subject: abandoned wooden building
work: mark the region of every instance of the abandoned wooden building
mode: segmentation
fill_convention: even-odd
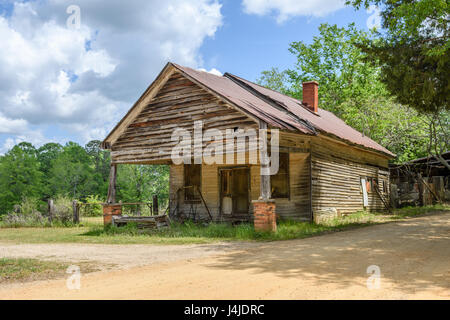
[[[102,143],[103,148],[111,150],[112,169],[109,202],[114,204],[114,182],[115,166],[122,164],[161,164],[170,166],[170,195],[169,212],[177,216],[211,217],[215,220],[252,220],[254,211],[275,210],[278,218],[309,221],[327,215],[337,215],[363,210],[384,210],[389,200],[389,179],[388,160],[396,156],[391,152],[346,124],[332,113],[318,107],[318,82],[303,83],[303,101],[289,97],[228,73],[220,76],[169,63]],[[231,153],[233,158],[242,156],[245,161],[238,163],[208,163],[204,161],[178,164],[172,160],[173,148],[179,143],[172,138],[175,130],[183,129],[192,136],[196,135],[194,127],[199,120],[202,124],[201,132],[212,130],[217,133],[227,131],[238,132],[264,129],[268,131],[267,142],[271,146],[272,131],[278,129],[279,151],[279,169],[274,175],[262,175],[261,167],[266,167],[259,157],[253,163],[249,159],[253,149],[249,142],[243,148],[222,150],[221,159]],[[211,146],[227,142],[224,133],[221,139],[203,139],[200,151]],[[194,147],[192,158],[200,156]]]
[[[437,202],[440,203],[450,201],[450,171],[448,167],[450,163],[450,152],[446,152],[439,155],[440,160],[434,156],[423,157],[400,164],[390,164],[391,189],[391,202],[393,206],[398,207],[413,205],[430,205]]]

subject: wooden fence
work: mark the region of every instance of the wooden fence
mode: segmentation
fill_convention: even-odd
[[[117,203],[118,205],[129,207],[134,207],[135,210],[131,209],[126,211],[128,216],[141,216],[142,214],[140,208],[143,206],[148,208],[149,216],[155,216],[159,215],[159,206],[158,199],[157,195],[154,195],[151,202],[121,202]],[[79,224],[81,218],[86,216],[86,210],[91,206],[100,206],[107,205],[107,203],[100,202],[96,203],[86,203],[73,200],[72,203],[72,220],[74,224]],[[48,217],[50,223],[55,219],[55,212],[56,208],[53,199],[48,199]],[[163,214],[167,214],[168,205]]]

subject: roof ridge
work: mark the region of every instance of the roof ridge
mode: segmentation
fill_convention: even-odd
[[[258,91],[242,81],[246,79],[244,79],[234,75],[226,72],[223,76],[231,80],[239,85],[246,90],[260,99],[263,99],[267,102],[273,105],[278,109],[288,114],[288,115],[296,120],[314,134],[317,134],[316,128],[308,121],[299,117],[299,116],[290,111],[288,107],[283,103],[272,98]]]
[[[268,87],[266,87],[257,83],[246,79],[227,72],[226,73],[230,75],[232,75],[231,76],[239,79],[240,80],[246,81],[250,83],[263,89],[265,89],[277,94],[279,94],[294,101],[296,103],[301,107],[312,114],[316,115],[317,116],[321,116],[313,111],[312,111],[305,105],[304,105],[302,100],[294,98],[294,97],[288,95],[275,90]],[[326,110],[325,109],[317,107],[319,108],[317,109],[324,110]]]
[[[280,94],[289,98],[296,101],[296,102],[301,104],[304,108],[303,104],[304,103],[300,100],[275,90],[268,87],[266,87],[257,83],[246,79],[230,73],[226,72],[226,74],[228,74],[232,76],[241,80],[244,80],[253,84],[257,86],[271,91],[275,93]]]

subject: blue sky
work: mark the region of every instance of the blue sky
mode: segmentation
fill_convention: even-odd
[[[243,77],[249,80],[256,80],[260,75],[261,71],[276,67],[282,70],[292,67],[295,62],[295,57],[288,50],[290,42],[298,41],[311,42],[314,36],[318,35],[318,26],[323,23],[336,24],[342,27],[353,22],[361,29],[368,30],[367,20],[370,15],[364,10],[355,11],[351,6],[338,10],[323,17],[300,16],[292,18],[280,24],[276,22],[274,14],[261,16],[247,14],[243,12],[241,4],[236,1],[227,0],[223,2],[222,12],[225,18],[223,26],[217,31],[214,38],[207,38],[200,51],[205,58],[205,69],[216,68],[223,72],[229,72]]]
[[[207,71],[230,72],[253,81],[259,77],[261,71],[276,67],[282,70],[292,66],[296,61],[288,50],[290,42],[296,41],[311,42],[322,22],[344,26],[354,21],[360,29],[368,30],[367,22],[372,13],[343,6],[343,0],[178,0],[155,1],[141,0],[125,1],[117,0],[103,1],[81,0],[76,1],[56,0],[22,1],[0,0],[0,113],[0,153],[4,153],[16,143],[27,140],[38,146],[48,142],[75,141],[83,145],[92,139],[103,139],[116,122],[123,116],[168,61]],[[75,11],[66,12],[70,5],[77,5],[80,11],[79,25],[68,26],[67,21]]]

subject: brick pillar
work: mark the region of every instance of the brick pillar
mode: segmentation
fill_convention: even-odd
[[[275,232],[277,229],[275,207],[276,209],[275,200],[270,199],[266,200],[259,199],[261,200],[256,200],[252,201],[254,208],[254,225],[255,231],[270,231]]]
[[[122,205],[120,204],[103,204],[103,211],[104,225],[110,225],[112,221],[112,216],[115,215],[119,215],[119,217],[122,213]]]

